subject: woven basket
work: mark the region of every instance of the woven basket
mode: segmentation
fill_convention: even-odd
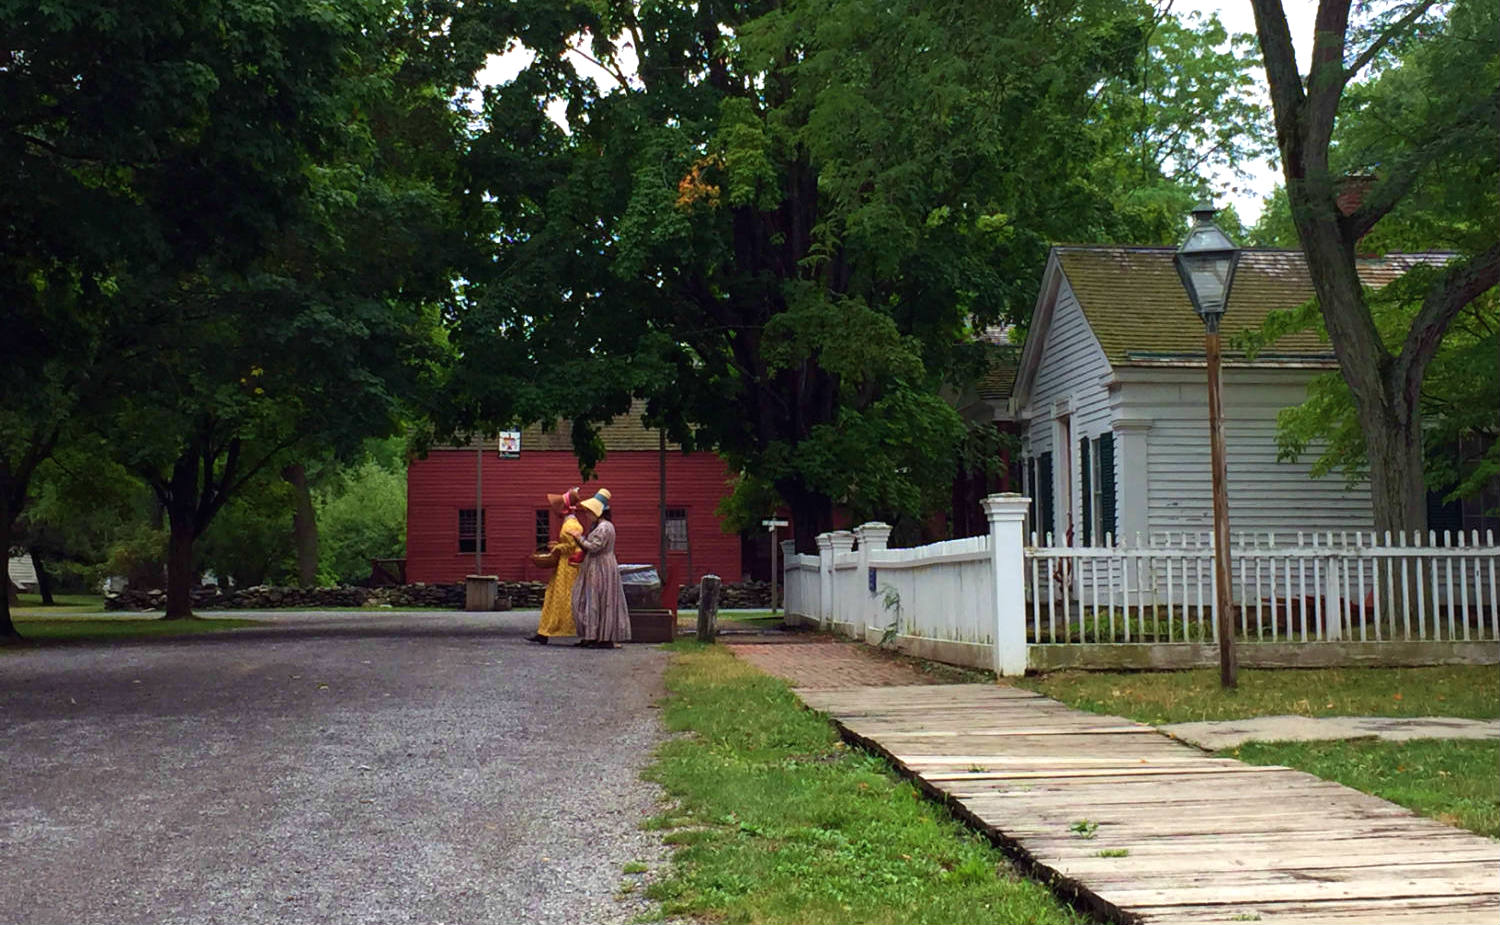
[[[550,552],[534,552],[529,556],[533,565],[539,568],[552,568],[556,567],[558,559],[554,553]]]

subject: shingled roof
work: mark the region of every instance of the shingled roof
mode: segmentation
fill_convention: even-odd
[[[1126,362],[1141,355],[1203,355],[1203,327],[1194,313],[1173,263],[1174,247],[1064,245],[1054,248],[1055,257],[1096,337],[1112,363]],[[1314,296],[1305,258],[1301,251],[1246,249],[1242,253],[1221,330],[1227,339],[1243,331],[1259,328],[1270,312],[1302,305]],[[1446,262],[1451,254],[1394,254],[1357,260],[1357,271],[1366,285],[1381,288],[1418,264]],[[1289,334],[1266,349],[1262,356],[1331,359],[1332,349],[1323,336],[1312,331]]]
[[[1021,353],[1021,349],[1018,345],[1004,344],[987,345],[989,363],[985,373],[981,377],[976,385],[977,394],[981,399],[989,401],[1005,401],[1012,393],[1019,368]]]

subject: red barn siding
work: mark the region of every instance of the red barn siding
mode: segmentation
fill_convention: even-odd
[[[484,571],[506,580],[542,580],[548,574],[530,564],[528,556],[534,550],[534,511],[546,507],[545,495],[580,484],[577,462],[571,451],[523,451],[520,459],[500,459],[492,450],[484,454],[483,484],[488,544],[483,556]],[[407,575],[409,581],[454,582],[474,572],[474,553],[458,551],[458,510],[475,507],[476,450],[444,448],[412,462],[408,470]],[[712,454],[668,452],[667,461],[667,507],[686,509],[690,550],[670,553],[668,567],[681,583],[691,583],[710,571],[734,582],[742,576],[740,536],[724,533],[714,510],[728,491],[729,472],[722,460]],[[610,489],[618,538],[617,555],[621,563],[655,563],[659,553],[659,454],[655,451],[614,451],[599,466],[594,479],[582,485],[589,494],[601,486]],[[555,516],[549,521],[553,537],[560,523]]]

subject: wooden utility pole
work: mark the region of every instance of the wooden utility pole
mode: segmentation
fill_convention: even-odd
[[[668,545],[666,511],[667,507],[667,440],[665,428],[659,430],[659,542],[658,577],[663,587],[667,586],[667,563]]]
[[[475,521],[475,568],[474,575],[479,576],[484,574],[483,567],[483,552],[485,532],[482,482],[484,450],[482,438],[476,450],[476,498]]]
[[[1227,467],[1223,425],[1222,402],[1221,344],[1218,326],[1216,322],[1207,328],[1205,341],[1207,364],[1212,477],[1212,503],[1213,509],[1215,600],[1217,616],[1216,625],[1222,688],[1237,687],[1237,661],[1234,643],[1234,618],[1232,598],[1227,500]]]

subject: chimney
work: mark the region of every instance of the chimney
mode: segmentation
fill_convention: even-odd
[[[1366,195],[1376,182],[1376,176],[1367,174],[1347,175],[1339,179],[1335,184],[1336,204],[1341,214],[1346,217],[1352,214],[1361,206]]]

